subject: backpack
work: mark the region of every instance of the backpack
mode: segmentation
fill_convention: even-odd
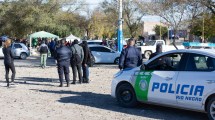
[[[40,53],[48,53],[48,47],[46,46],[41,46],[40,51]]]
[[[71,59],[70,63],[71,61],[71,64],[76,65],[80,64],[82,62],[81,58],[78,54],[76,49],[75,48],[74,46],[75,52],[72,56]]]
[[[86,64],[91,67],[93,66],[94,62],[94,58],[89,48],[88,51],[89,53],[88,54],[87,63]]]

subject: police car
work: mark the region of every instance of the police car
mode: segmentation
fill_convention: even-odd
[[[211,50],[193,49],[185,49],[181,50],[176,50],[163,53],[149,60],[139,67],[131,69],[125,69],[115,74],[112,82],[112,86],[111,95],[117,99],[120,105],[127,107],[134,107],[139,102],[149,103],[175,107],[180,108],[198,111],[207,112],[209,119],[214,120],[215,118],[215,51],[210,49]]]

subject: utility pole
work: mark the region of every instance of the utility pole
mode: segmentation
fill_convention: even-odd
[[[160,28],[159,26],[160,30],[160,40],[162,40],[162,36],[161,27],[161,16],[160,19]]]
[[[202,37],[202,41],[204,44],[205,40],[205,38],[204,40],[205,36],[204,32],[205,28],[205,19],[203,14],[203,26]]]
[[[118,51],[121,52],[123,48],[123,35],[122,26],[123,22],[122,11],[122,0],[119,0],[119,4],[118,2],[119,6],[119,13],[118,28],[118,34],[117,38],[118,42]]]

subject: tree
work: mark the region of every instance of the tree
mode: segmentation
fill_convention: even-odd
[[[142,21],[141,23],[142,18],[144,15],[144,13],[140,12],[140,9],[139,9],[137,4],[134,2],[130,0],[126,0],[123,2],[124,18],[125,22],[129,30],[130,36],[131,37],[136,37],[138,32],[142,31],[138,29],[143,28],[141,27],[142,25]]]
[[[208,14],[204,15],[205,22],[204,23],[205,23],[204,26],[204,37],[207,39],[211,38],[215,36],[215,16],[212,14]],[[197,36],[202,37],[203,33],[202,35],[203,32],[203,18],[199,18],[193,25],[193,28],[191,29],[191,33]]]
[[[205,6],[215,15],[215,4],[214,0],[197,0],[198,2]]]
[[[157,24],[154,28],[154,30],[157,36],[160,36],[161,33],[161,36],[164,40],[164,37],[166,37],[168,30],[168,28],[164,26],[158,25]]]
[[[63,4],[65,1],[68,2],[73,3],[77,2],[73,0],[65,0],[64,2],[60,1],[56,0],[46,0],[48,1],[40,0],[17,0],[15,1],[4,1],[0,6],[0,29],[4,35],[5,34],[6,34],[10,36],[23,37],[35,31],[45,30],[46,31],[55,33],[61,36],[65,36],[67,34],[61,34],[63,33],[71,31],[71,19],[66,21],[62,22],[64,18],[68,17],[67,16],[63,17],[58,17],[67,14],[66,12],[61,9]],[[69,13],[68,16],[72,16]]]
[[[142,22],[141,20],[144,14],[140,13],[139,9],[136,3],[131,0],[124,0],[123,3],[123,15],[124,21],[123,26],[124,36],[129,37],[137,37],[137,34],[141,34]],[[106,25],[111,27],[115,29],[111,29],[114,31],[115,34],[118,26],[118,7],[117,9],[118,4],[118,0],[105,0],[101,5],[101,10],[106,14],[108,23]],[[112,19],[109,19],[110,18]]]
[[[151,6],[153,10],[155,15],[158,15],[164,19],[168,25],[172,28],[174,36],[175,36],[177,32],[186,18],[185,12],[186,14],[187,3],[186,5],[185,0],[167,0],[169,1],[164,0],[166,1],[161,1],[157,2],[157,1],[152,2],[153,4],[153,6]],[[177,46],[175,44],[175,37],[174,37],[173,42],[173,44],[177,50]]]

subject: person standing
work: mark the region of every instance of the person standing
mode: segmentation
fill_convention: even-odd
[[[60,47],[57,48],[55,54],[55,56],[54,56],[57,62],[58,74],[59,74],[60,86],[58,87],[63,87],[63,74],[65,75],[65,79],[67,83],[67,87],[71,86],[70,85],[70,74],[69,76],[70,70],[69,71],[70,63],[70,59],[72,55],[71,49],[69,47],[65,46],[65,41],[67,40],[63,39],[60,42]]]
[[[82,63],[83,75],[83,83],[89,83],[89,64],[91,60],[91,55],[90,50],[88,46],[87,41],[83,41],[82,44],[83,49],[84,53],[84,58]]]
[[[128,47],[122,50],[124,51],[121,52],[119,64],[119,69],[135,68],[136,67],[141,65],[142,63],[142,56],[140,51],[134,46],[135,44],[135,40],[132,38],[131,37],[128,41]]]
[[[4,44],[3,50],[4,58],[4,62],[6,74],[5,76],[7,84],[7,86],[8,88],[10,84],[9,83],[9,70],[13,71],[12,72],[11,81],[11,83],[14,83],[15,75],[16,73],[14,64],[14,60],[13,55],[11,49],[11,40],[7,38],[7,39]]]
[[[39,50],[41,58],[41,67],[44,68],[46,67],[46,64],[48,53],[49,48],[48,47],[45,43],[45,42],[44,40],[39,48]]]
[[[73,73],[73,80],[72,84],[76,84],[76,80],[77,74],[78,71],[79,83],[81,84],[83,80],[82,75],[82,68],[81,70],[83,60],[84,58],[84,54],[83,49],[82,47],[78,45],[78,41],[76,38],[73,43],[73,46],[71,48],[72,52],[71,65]]]
[[[49,42],[49,47],[51,55],[52,58],[54,55],[55,44],[56,44],[54,40],[52,39],[50,43]]]
[[[163,49],[161,44],[157,44],[156,47],[156,52],[151,54],[149,58],[150,59],[160,54],[161,54]]]

